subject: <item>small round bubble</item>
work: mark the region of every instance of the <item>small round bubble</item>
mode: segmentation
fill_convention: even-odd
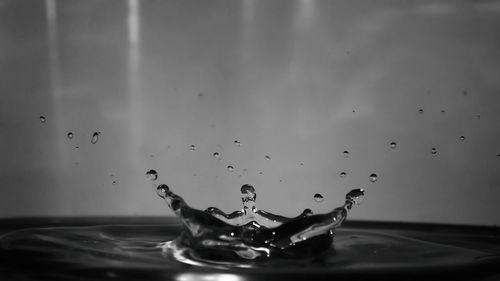
[[[152,181],[156,181],[158,178],[158,174],[156,170],[150,169],[152,170],[147,171],[146,174],[147,178],[151,180]]]
[[[324,201],[324,198],[321,194],[317,193],[313,196],[315,202],[318,202],[319,203]]]
[[[92,136],[91,141],[92,144],[96,144],[98,142],[99,136],[102,133],[98,132],[94,132]]]
[[[376,182],[378,179],[378,175],[374,173],[373,172],[370,176],[370,181],[372,182]]]

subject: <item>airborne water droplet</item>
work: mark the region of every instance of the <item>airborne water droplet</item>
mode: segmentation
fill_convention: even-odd
[[[44,116],[40,116],[39,118],[41,123],[45,123],[46,122],[46,118]]]
[[[69,139],[73,139],[74,136],[72,132],[68,132],[67,134],[67,138]]]
[[[346,176],[346,172],[342,172],[338,175],[342,178],[344,178]]]
[[[100,132],[94,132],[92,136],[91,141],[92,144],[96,144],[98,142],[99,136],[102,133]]]
[[[394,149],[395,148],[397,147],[397,143],[395,142],[391,142],[390,144],[390,148]]]
[[[321,194],[317,193],[314,195],[314,200],[319,203],[324,201],[324,198]]]
[[[220,157],[220,153],[216,152],[214,152],[213,155],[214,158],[219,158]]]
[[[459,139],[462,141],[463,141],[465,140],[465,136],[462,135],[462,137],[461,135]]]
[[[350,152],[346,150],[344,151],[343,152],[343,156],[346,158],[348,158],[350,153],[348,153]]]
[[[377,174],[372,173],[370,176],[370,180],[371,182],[375,182],[379,179],[378,178]]]
[[[190,145],[189,149],[192,151],[195,151],[196,150],[196,146],[194,145]]]
[[[167,192],[169,191],[169,187],[167,185],[163,184],[162,184],[157,187],[157,195],[163,198],[164,198]]]
[[[266,160],[271,160],[271,157],[267,155],[265,157]]]
[[[419,109],[418,112],[419,114],[423,114],[424,110],[423,109]]]
[[[227,169],[229,172],[233,172],[234,171],[234,167],[230,165],[228,167],[227,165]]]
[[[500,159],[500,154],[497,154],[496,158],[497,156],[497,159]]]
[[[151,180],[152,181],[156,181],[158,178],[158,174],[156,170],[150,169],[152,170],[147,171],[146,174],[147,178]]]
[[[241,142],[238,140],[234,140],[234,144],[237,146],[241,146]]]
[[[118,182],[114,181],[113,180],[112,185],[116,185],[117,183]]]
[[[437,154],[437,150],[434,146],[432,149],[431,147],[431,152],[433,155]]]

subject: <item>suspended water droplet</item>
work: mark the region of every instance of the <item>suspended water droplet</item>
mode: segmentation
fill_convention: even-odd
[[[230,165],[228,167],[227,165],[227,169],[229,172],[233,172],[234,171],[234,167]]]
[[[350,152],[346,150],[344,152],[343,150],[343,155],[346,159],[347,157],[348,159]]]
[[[118,183],[116,181],[112,181],[112,185],[116,185]]]
[[[434,146],[432,149],[431,147],[431,153],[434,154],[432,155],[437,154],[437,150]]]
[[[219,158],[220,157],[220,153],[216,152],[214,152],[213,155],[214,158]]]
[[[46,122],[46,118],[44,116],[40,116],[39,118],[41,123],[45,123]]]
[[[265,159],[269,161],[270,159],[271,161],[271,158],[268,154],[267,156],[266,154]]]
[[[241,142],[238,140],[234,140],[234,144],[237,146],[241,146]]]
[[[321,194],[317,193],[314,195],[314,200],[319,203],[324,201],[324,198]]]
[[[67,135],[68,140],[69,139],[73,139],[74,135],[73,132],[68,132]]]
[[[158,174],[156,170],[150,169],[152,170],[147,171],[146,174],[147,178],[151,180],[152,181],[156,181],[158,178]]]
[[[100,132],[94,132],[92,136],[91,141],[92,144],[96,144],[98,142],[99,136],[102,133]]]
[[[305,163],[300,163],[300,166],[303,166],[304,164]]]
[[[395,142],[391,142],[390,144],[390,148],[394,149],[395,148],[397,147],[397,143]]]
[[[496,158],[497,156],[497,159],[500,159],[500,154],[497,154]]]
[[[466,140],[465,139],[465,135],[464,137],[463,135],[458,138],[462,141]]]
[[[167,192],[169,192],[169,187],[167,185],[163,184],[162,184],[157,187],[157,195],[163,198],[165,197]]]
[[[365,191],[361,188],[362,189],[355,189],[346,194],[346,200],[349,201],[350,201],[357,205],[361,204],[361,203],[363,200]]]
[[[195,151],[196,150],[196,146],[194,145],[190,145],[189,149],[192,151]]]
[[[261,171],[260,170],[259,175],[262,175],[264,173]]]
[[[196,177],[198,175],[195,173],[193,173],[193,176]]]
[[[468,94],[468,93],[465,89],[463,92],[464,97],[465,96],[469,95]]]
[[[422,109],[418,109],[418,113],[421,114],[423,114],[424,110]]]
[[[346,172],[342,172],[338,175],[342,178],[344,178],[346,176]]]
[[[443,108],[443,110],[441,110],[441,113],[444,114],[446,112]]]
[[[375,182],[379,179],[378,178],[377,174],[373,173],[370,175],[370,180],[371,182]]]
[[[477,115],[476,117],[477,119],[481,119],[481,115]]]

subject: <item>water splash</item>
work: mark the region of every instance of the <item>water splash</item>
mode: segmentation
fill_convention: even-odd
[[[313,196],[315,202],[316,202],[320,203],[324,201],[324,198],[321,194],[317,193]]]
[[[243,209],[228,214],[215,207],[211,207],[203,211],[192,208],[178,195],[172,192],[166,184],[160,184],[157,189],[157,195],[164,199],[168,206],[181,220],[183,227],[182,234],[175,240],[165,243],[163,250],[170,253],[179,260],[190,263],[195,262],[213,265],[219,265],[241,267],[251,267],[257,263],[271,259],[289,258],[307,258],[320,256],[325,251],[331,249],[335,228],[339,227],[346,217],[349,210],[355,205],[360,203],[364,194],[364,189],[354,189],[346,195],[344,205],[340,206],[325,214],[314,215],[310,209],[305,209],[298,217],[290,218],[274,214],[257,208],[256,203],[257,194],[254,187],[248,184],[243,185],[240,190]]]

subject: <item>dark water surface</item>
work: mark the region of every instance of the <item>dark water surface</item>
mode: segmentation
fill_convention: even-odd
[[[190,265],[177,260],[168,249],[162,248],[163,242],[173,240],[180,234],[181,228],[177,220],[172,218],[119,218],[99,219],[65,219],[1,220],[0,257],[0,280],[219,280],[408,280],[442,280],[450,278],[462,280],[500,280],[500,232],[497,228],[364,222],[348,222],[336,231],[333,248],[320,256],[303,260],[274,260],[260,264],[252,264],[252,268],[231,268]]]

